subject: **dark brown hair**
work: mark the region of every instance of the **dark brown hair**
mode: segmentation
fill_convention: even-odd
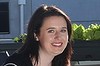
[[[25,55],[29,56],[30,54],[31,58],[33,58],[33,56],[38,64],[38,58],[39,54],[38,56],[39,46],[39,42],[37,41],[36,40],[34,36],[34,32],[35,34],[39,34],[40,33],[40,29],[43,23],[43,21],[46,17],[55,16],[61,16],[66,20],[68,33],[69,38],[68,39],[68,44],[63,52],[64,53],[62,53],[59,55],[58,55],[55,57],[54,58],[52,61],[52,66],[67,66],[68,62],[68,60],[72,59],[71,58],[72,52],[72,45],[71,47],[72,43],[71,45],[72,37],[71,39],[72,34],[72,30],[71,21],[68,16],[68,15],[63,12],[63,11],[58,8],[54,6],[51,6],[43,5],[39,7],[32,16],[29,22],[27,33],[27,37],[24,45],[20,50],[19,52]]]

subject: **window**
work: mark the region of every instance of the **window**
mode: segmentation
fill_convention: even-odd
[[[9,3],[7,2],[0,2],[0,34],[9,34]]]

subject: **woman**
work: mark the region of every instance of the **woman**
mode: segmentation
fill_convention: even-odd
[[[39,7],[32,16],[29,23],[28,28],[27,35],[25,43],[22,48],[9,57],[6,62],[5,62],[3,66],[11,65],[13,66],[17,65],[15,66],[71,66],[70,62],[72,53],[72,49],[71,42],[72,31],[71,22],[68,16],[62,11],[58,8],[54,6],[51,6],[43,5]]]

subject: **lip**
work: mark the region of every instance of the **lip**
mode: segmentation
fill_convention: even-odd
[[[51,46],[57,47],[61,47],[63,43],[64,42],[55,42],[51,43],[53,45]]]

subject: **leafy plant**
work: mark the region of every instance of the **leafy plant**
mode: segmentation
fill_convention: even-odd
[[[98,24],[91,24],[87,27],[89,28],[85,28],[82,24],[78,24],[80,25],[74,23],[73,25],[72,23],[73,33],[74,33],[73,36],[75,40],[100,40],[100,25]]]
[[[26,33],[19,35],[19,36],[14,38],[14,40],[13,38],[14,42],[20,42],[24,43],[26,39],[27,34]]]
[[[100,40],[100,25],[96,24],[90,24],[88,28],[86,29],[85,33],[84,37],[85,35],[86,40]]]

